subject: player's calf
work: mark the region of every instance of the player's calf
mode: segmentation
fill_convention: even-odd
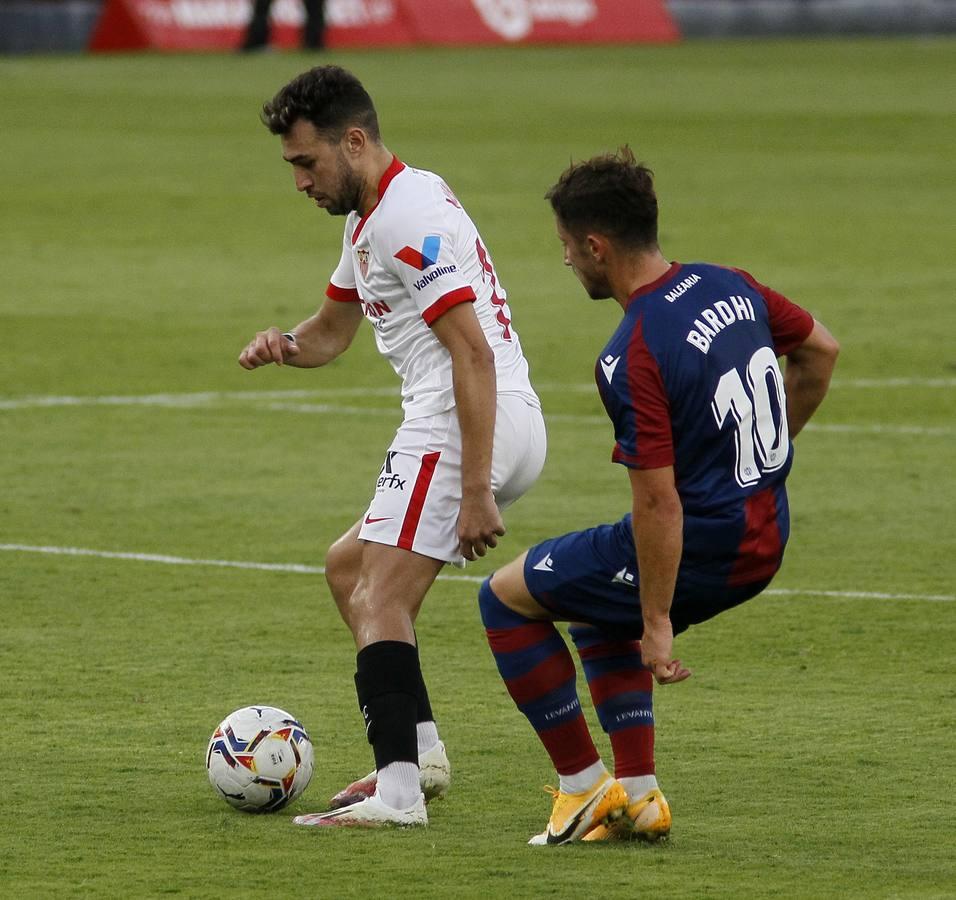
[[[361,525],[360,521],[331,545],[326,555],[325,566],[325,578],[340,614],[347,625],[351,628],[349,613],[349,602],[358,582],[361,563],[362,546],[357,537]]]

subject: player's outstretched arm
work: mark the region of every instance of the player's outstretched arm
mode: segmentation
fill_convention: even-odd
[[[276,326],[261,332],[243,349],[238,361],[242,367],[251,370],[268,364],[285,365],[307,368],[325,365],[346,350],[351,343],[363,317],[361,306],[357,303],[327,300],[316,314],[295,327],[292,332],[296,338],[292,341]]]
[[[787,399],[787,419],[790,437],[794,438],[806,424],[819,406],[827,392],[840,348],[838,342],[820,322],[814,320],[814,326],[810,334],[803,343],[788,354],[784,382]]]
[[[669,615],[682,551],[683,525],[683,510],[674,479],[673,466],[645,470],[629,469],[633,497],[632,524],[638,560],[640,601],[644,630],[641,642],[643,662],[652,672],[658,683],[667,684],[682,681],[691,675],[678,659],[672,658],[673,630]]]

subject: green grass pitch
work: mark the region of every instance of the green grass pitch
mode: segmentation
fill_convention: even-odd
[[[442,172],[471,212],[491,249],[550,420],[550,456],[540,484],[510,512],[503,547],[468,572],[480,576],[542,537],[620,516],[628,501],[626,478],[609,460],[612,436],[590,382],[594,359],[620,315],[614,303],[590,304],[562,262],[544,192],[568,161],[628,142],[656,171],[662,207],[662,245],[670,258],[739,264],[811,309],[843,343],[837,381],[813,428],[799,437],[792,484],[793,536],[775,591],[678,639],[693,679],[657,692],[658,772],[676,819],[668,846],[577,846],[548,851],[524,845],[550,813],[548,760],[500,684],[477,617],[474,582],[443,580],[432,590],[419,621],[424,667],[456,774],[450,798],[432,807],[427,830],[330,833],[292,827],[288,813],[256,818],[231,811],[207,786],[202,757],[212,727],[235,706],[271,702],[298,714],[315,737],[317,774],[293,812],[310,811],[371,764],[352,690],[353,651],[320,575],[11,550],[13,545],[320,567],[327,544],[361,514],[399,414],[395,380],[364,329],[346,357],[323,371],[241,371],[235,356],[258,327],[294,324],[316,307],[339,252],[341,227],[295,194],[276,141],[256,122],[260,102],[315,59],[294,54],[239,57],[10,58],[0,61],[0,586],[5,805],[0,822],[0,896],[607,897],[955,897],[956,557],[953,535],[956,352],[953,348],[953,40],[695,43],[665,48],[490,50],[326,54],[362,76],[379,106],[386,144],[408,163]]]

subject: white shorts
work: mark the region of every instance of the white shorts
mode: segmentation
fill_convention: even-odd
[[[434,416],[413,419],[402,423],[387,453],[376,484],[375,494],[364,516],[359,535],[360,540],[395,546],[459,566],[464,566],[464,559],[458,551],[457,525],[461,501],[461,435],[456,411],[452,409]],[[546,453],[546,431],[541,409],[520,394],[502,393],[498,397],[492,462],[491,485],[499,510],[505,509],[531,487],[542,470]]]

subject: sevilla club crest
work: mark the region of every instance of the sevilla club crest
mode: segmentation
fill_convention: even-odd
[[[370,258],[370,251],[366,249],[357,249],[356,253],[362,278],[367,280]]]

